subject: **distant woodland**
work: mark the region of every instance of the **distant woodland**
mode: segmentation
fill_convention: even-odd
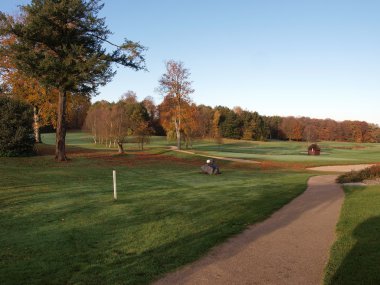
[[[330,119],[316,119],[305,117],[295,117],[263,116],[256,112],[245,110],[241,107],[230,108],[223,106],[212,107],[203,105],[198,105],[188,100],[181,102],[182,111],[180,115],[181,123],[180,131],[182,143],[187,147],[191,146],[192,139],[201,138],[212,138],[218,140],[225,138],[252,140],[266,140],[319,141],[323,140],[355,142],[380,142],[380,126],[362,121],[344,121],[340,122]],[[134,92],[129,91],[117,102],[100,101],[92,104],[89,96],[75,95],[68,94],[67,107],[67,129],[84,129],[92,133],[96,143],[122,143],[130,136],[140,137],[143,143],[147,141],[151,135],[166,135],[170,139],[176,140],[176,127],[171,113],[176,110],[171,99],[166,96],[160,104],[156,104],[150,96],[139,102]],[[3,73],[1,95],[25,101],[33,106],[35,122],[34,127],[43,131],[54,131],[56,124],[58,93],[55,89],[47,90],[38,85],[35,81],[16,73]],[[39,140],[39,132],[36,131],[36,140]]]
[[[230,108],[222,106],[211,107],[188,102],[183,108],[181,133],[183,142],[187,147],[191,146],[192,140],[196,138],[212,138],[218,140],[225,138],[266,141],[270,139],[300,141],[319,141],[323,140],[355,142],[380,142],[380,126],[361,121],[348,121],[338,122],[331,119],[314,119],[306,117],[295,117],[263,116],[255,112],[244,110],[240,107]],[[104,101],[96,102],[90,107],[83,127],[92,133],[96,143],[112,143],[115,139],[135,135],[140,138],[149,137],[149,135],[165,135],[175,140],[175,127],[169,114],[171,109],[167,100],[158,105],[154,104],[152,98],[148,97],[139,102],[135,93],[129,92],[116,103]],[[125,114],[124,118],[121,114]]]
[[[181,120],[180,134],[182,143],[187,147],[191,146],[192,140],[196,138],[212,138],[218,140],[225,138],[252,140],[266,140],[319,141],[323,140],[355,142],[380,142],[380,126],[362,121],[346,121],[340,122],[330,119],[316,119],[305,117],[295,117],[263,116],[256,112],[245,110],[241,107],[230,108],[223,106],[212,107],[203,105],[197,105],[188,98],[181,101],[181,112],[179,116]],[[139,102],[137,96],[133,91],[127,91],[118,102],[101,101],[91,104],[90,97],[78,94],[72,96],[69,92],[67,103],[67,129],[84,129],[92,133],[96,143],[123,143],[130,136],[140,137],[143,143],[147,141],[151,135],[166,135],[170,139],[176,139],[176,128],[173,115],[176,111],[176,107],[172,97],[164,96],[161,104],[156,104],[150,96]],[[26,77],[17,72],[12,70],[13,72],[3,73],[0,96],[5,96],[24,101],[33,106],[36,137],[36,141],[40,140],[38,130],[47,131],[53,131],[56,125],[58,94],[57,90],[43,88],[34,80]]]

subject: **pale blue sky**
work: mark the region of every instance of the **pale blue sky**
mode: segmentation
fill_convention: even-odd
[[[158,104],[163,98],[153,90],[158,86],[158,79],[164,71],[164,62],[169,59],[180,60],[190,69],[195,91],[192,97],[197,104],[237,106],[266,115],[289,115],[322,118],[362,120],[380,124],[379,100],[380,95],[380,1],[300,0],[223,1],[219,0],[152,0],[148,1],[106,0],[102,13],[113,35],[112,40],[120,42],[126,37],[147,46],[146,61],[149,72],[135,72],[121,67],[111,83],[99,89],[100,93],[94,100],[105,99],[111,101],[117,100],[127,90],[135,90],[140,100],[151,94]],[[1,1],[1,11],[15,12],[17,4],[28,1]]]

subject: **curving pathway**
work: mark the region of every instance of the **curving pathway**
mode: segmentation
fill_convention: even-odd
[[[308,187],[306,191],[263,222],[251,226],[241,234],[232,238],[223,244],[214,248],[209,254],[197,261],[175,272],[169,274],[154,284],[286,284],[309,284],[321,284],[323,277],[323,271],[329,256],[329,250],[335,238],[335,230],[344,196],[342,189],[335,181],[336,175],[324,175],[309,178]],[[346,171],[347,165],[339,170]],[[366,166],[361,165],[354,169],[362,168]],[[338,171],[339,167],[333,170]]]

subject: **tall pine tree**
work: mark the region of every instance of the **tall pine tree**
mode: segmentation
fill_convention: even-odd
[[[0,37],[15,36],[17,40],[11,46],[12,51],[10,55],[17,68],[28,76],[33,77],[43,86],[57,88],[59,92],[56,138],[56,160],[61,161],[66,160],[65,142],[66,132],[66,107],[67,93],[94,95],[99,85],[104,85],[109,82],[115,73],[112,68],[112,63],[117,63],[135,70],[144,69],[144,58],[142,54],[145,48],[138,43],[126,40],[123,44],[119,45],[110,42],[108,38],[111,33],[105,24],[105,19],[97,16],[104,5],[98,0],[32,0],[30,5],[21,6],[21,15],[16,19],[1,12],[0,17]]]

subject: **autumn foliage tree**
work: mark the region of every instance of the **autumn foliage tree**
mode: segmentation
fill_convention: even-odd
[[[64,0],[60,1],[48,0],[32,0],[30,5],[21,6],[21,16],[17,19],[2,13],[0,15],[0,36],[5,37],[16,36],[16,41],[10,46],[12,59],[17,69],[26,75],[36,79],[42,86],[58,89],[56,145],[56,160],[61,161],[66,160],[65,140],[66,134],[67,94],[95,94],[99,85],[103,85],[110,81],[114,74],[111,64],[117,63],[135,70],[144,69],[144,59],[142,55],[143,48],[140,44],[130,41],[126,41],[119,46],[109,42],[108,37],[111,33],[105,25],[105,20],[98,15],[103,6],[99,0]],[[108,44],[115,49],[109,53],[103,44]]]
[[[9,84],[10,89],[7,94],[16,99],[22,100],[30,104],[33,108],[33,126],[35,142],[40,144],[41,140],[40,127],[52,123],[51,118],[51,114],[55,114],[55,105],[51,104],[51,102],[57,102],[54,98],[54,94],[46,92],[45,88],[41,87],[35,79],[26,77],[18,72],[7,73],[7,79],[6,83]]]
[[[105,130],[107,135],[105,139],[109,139],[109,142],[111,146],[112,140],[117,144],[119,154],[120,153],[124,153],[123,145],[126,139],[129,134],[129,120],[126,113],[126,103],[121,101],[117,103],[112,105],[109,110],[109,117],[106,126],[107,130]]]
[[[123,96],[117,103],[110,103],[106,101],[97,102],[89,108],[85,123],[85,130],[91,132],[95,143],[104,144],[109,147],[113,146],[117,146],[119,153],[124,153],[124,145],[129,138],[133,137],[138,144],[140,149],[148,142],[153,131],[149,124],[150,118],[147,110],[142,102],[138,102],[134,96]]]
[[[0,73],[2,84],[6,87],[3,93],[10,97],[18,100],[22,100],[30,104],[33,108],[33,117],[34,121],[33,125],[35,141],[37,143],[41,143],[40,127],[50,123],[48,114],[52,113],[52,106],[50,103],[50,99],[54,96],[48,96],[47,90],[39,84],[36,79],[26,76],[18,70],[13,62],[12,62],[10,54],[11,52],[10,47],[17,39],[13,36],[0,39]]]
[[[212,139],[213,137],[217,143],[221,144],[222,140],[222,138],[220,130],[219,125],[221,114],[219,110],[216,110],[213,115],[212,122],[211,135]]]
[[[177,148],[181,150],[181,136],[184,131],[184,118],[185,114],[189,112],[191,100],[190,95],[194,90],[191,86],[192,82],[189,80],[190,74],[189,70],[185,68],[183,63],[171,60],[166,63],[166,72],[161,77],[159,81],[159,92],[164,95],[164,99],[160,107],[160,114],[161,122],[166,131],[170,131],[175,130],[177,142]]]
[[[106,133],[107,127],[107,121],[110,116],[110,103],[106,101],[102,100],[97,102],[92,105],[87,113],[84,126],[83,125],[84,130],[88,131],[92,134],[94,143],[96,144],[103,143],[105,138],[107,137]]]
[[[40,128],[46,126],[51,126],[56,127],[57,115],[58,90],[53,88],[47,88],[41,85],[36,79],[27,76],[18,70],[11,60],[9,47],[10,43],[16,41],[14,37],[0,39],[0,78],[1,82],[5,87],[3,93],[15,99],[24,101],[33,107],[33,115],[34,121],[33,125],[35,141],[37,143],[41,142]],[[84,122],[87,111],[91,104],[89,96],[82,94],[74,94],[68,93],[67,104],[67,115],[68,127],[72,129],[80,129]]]

